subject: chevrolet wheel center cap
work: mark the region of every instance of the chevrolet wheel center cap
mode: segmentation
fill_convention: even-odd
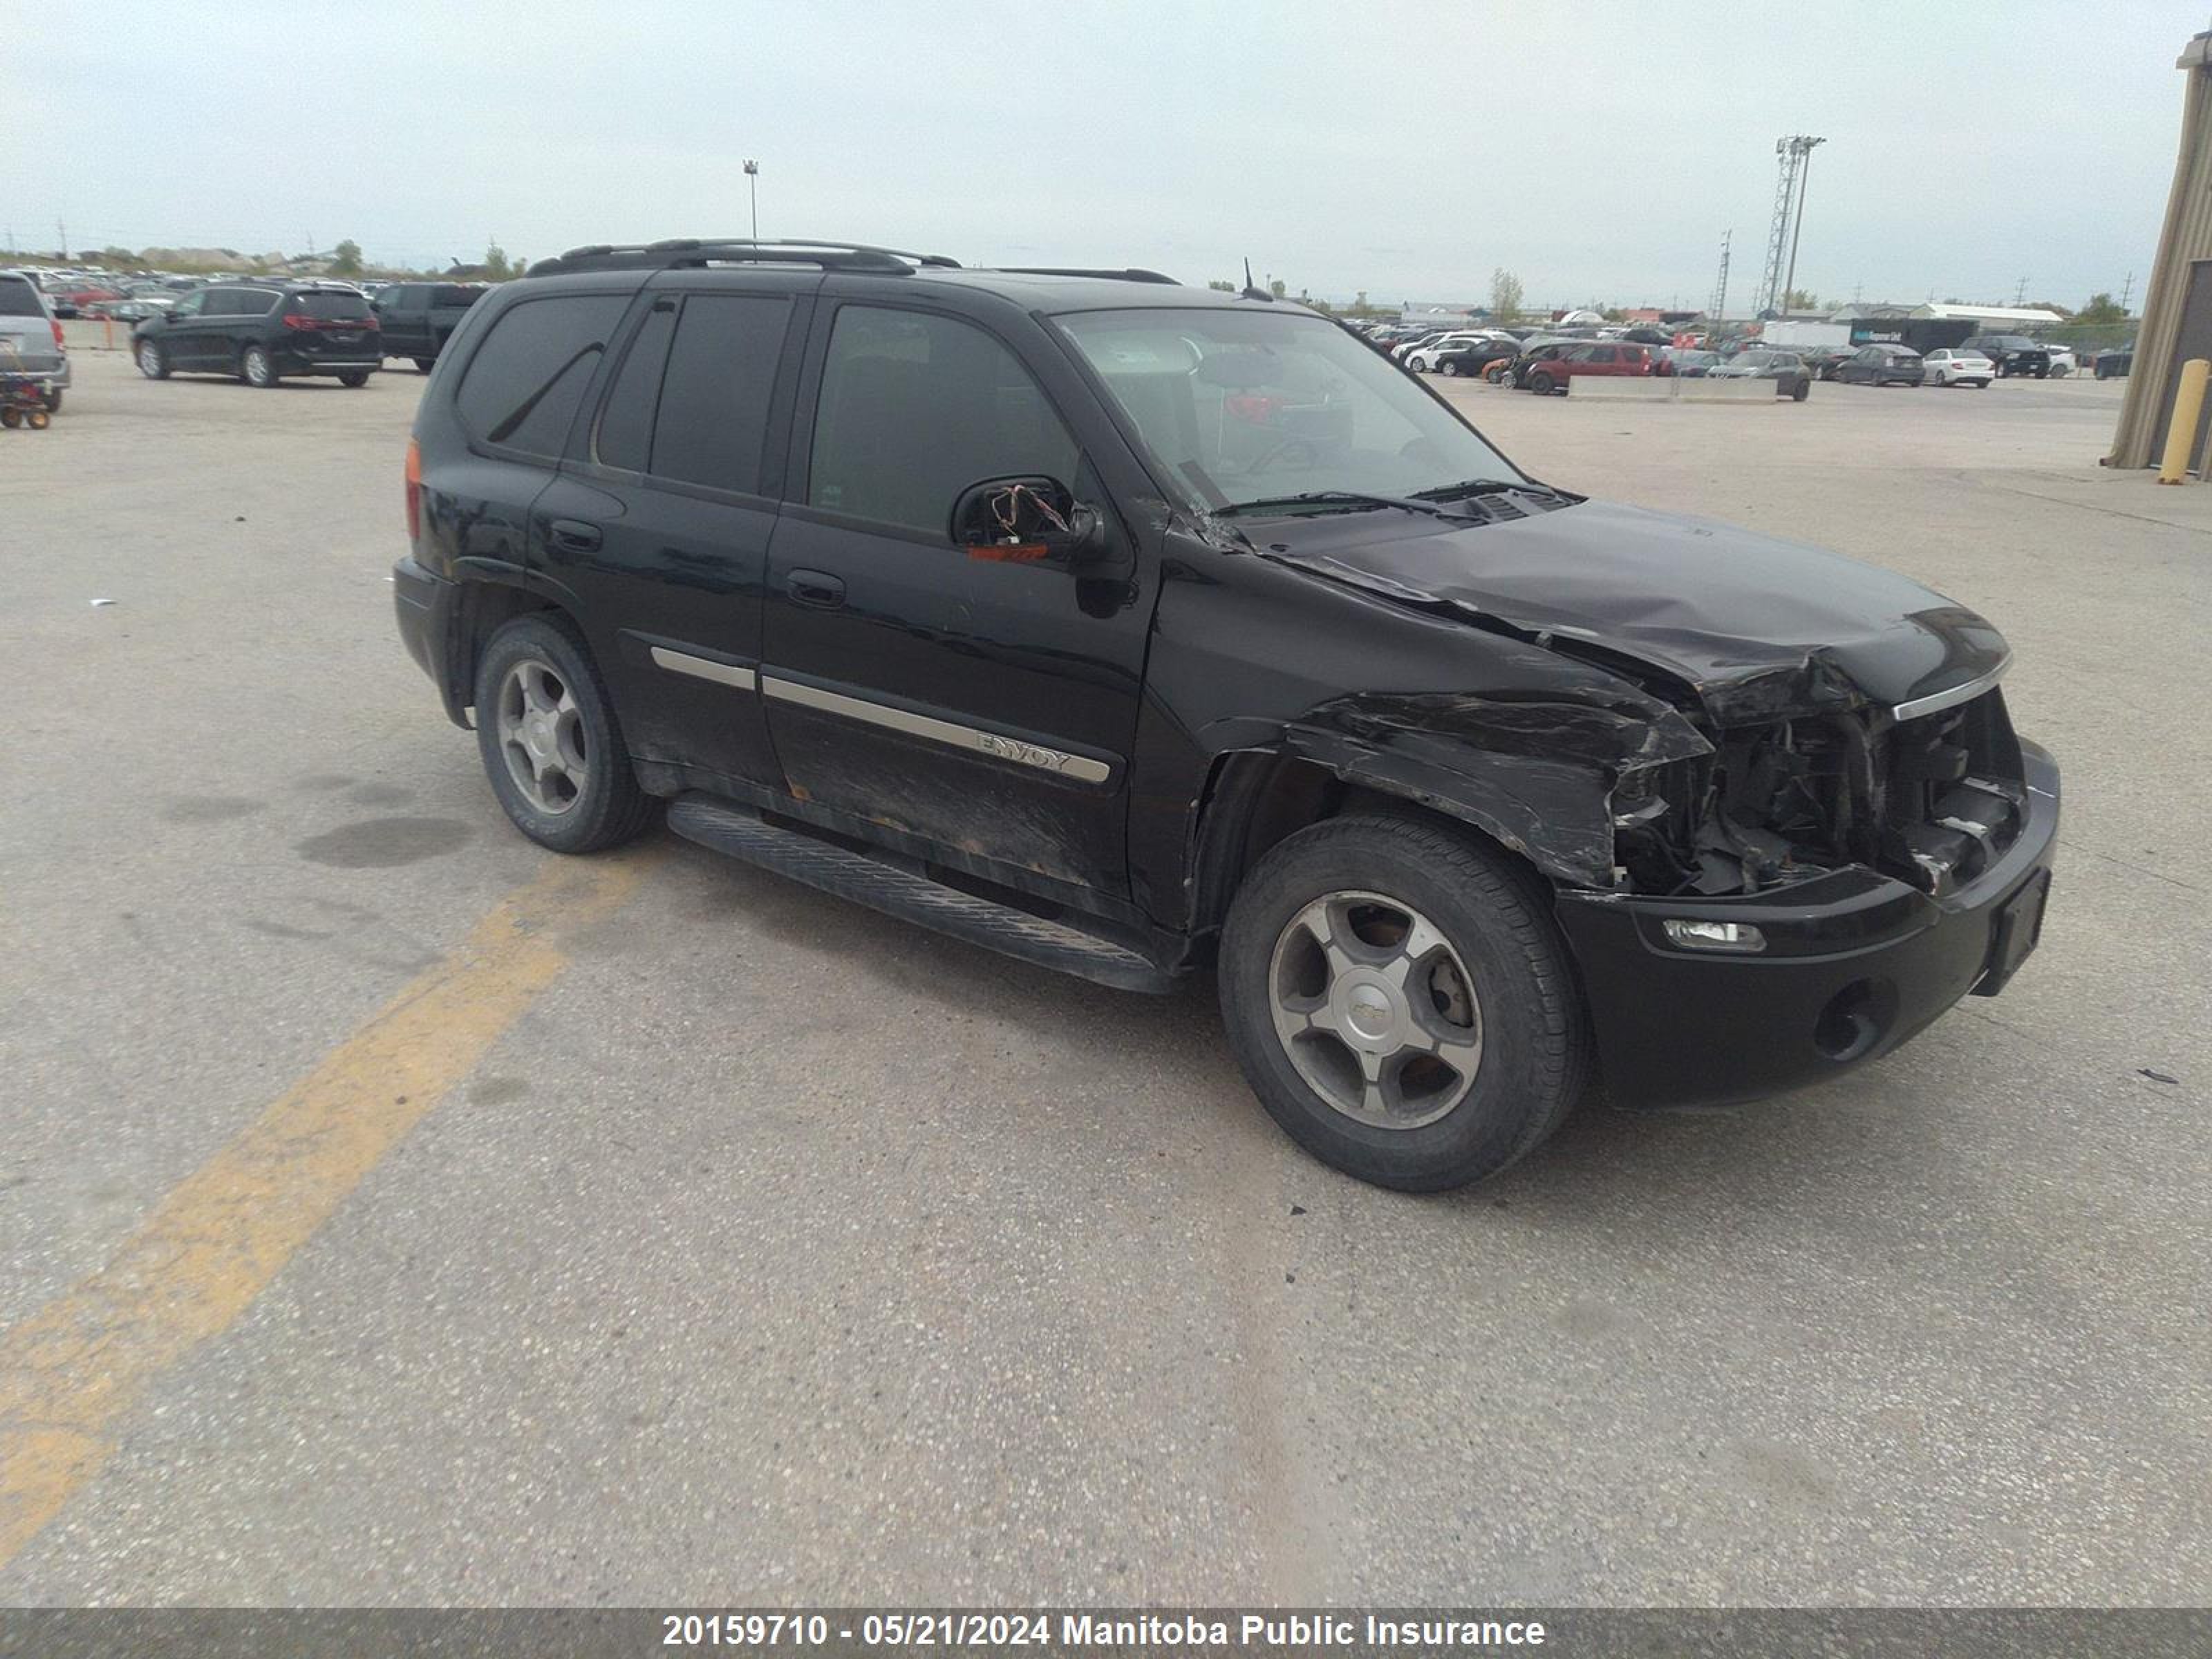
[[[1389,1033],[1395,1022],[1394,1012],[1390,1000],[1380,988],[1370,985],[1362,985],[1354,988],[1348,998],[1346,1013],[1346,1021],[1357,1034],[1370,1040],[1380,1040]]]

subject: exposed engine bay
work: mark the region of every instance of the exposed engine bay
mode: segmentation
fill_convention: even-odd
[[[1998,690],[1991,690],[1956,708],[1899,723],[1879,709],[1860,709],[1725,730],[1713,734],[1714,754],[1626,775],[1613,796],[1617,865],[1627,887],[1645,895],[1717,896],[1769,890],[1853,864],[1868,866],[1940,897],[1990,866],[2019,832],[2026,805],[2020,750]]]

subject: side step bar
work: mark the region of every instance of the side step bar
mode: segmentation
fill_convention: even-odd
[[[870,855],[769,823],[755,811],[712,796],[691,793],[670,802],[667,825],[678,835],[748,863],[896,918],[1049,969],[1120,989],[1163,995],[1174,989],[1175,980],[1148,958],[1126,945],[941,884],[887,855]]]

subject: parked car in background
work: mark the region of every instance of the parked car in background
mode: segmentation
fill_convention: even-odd
[[[1777,394],[1802,402],[1808,398],[1812,376],[1798,353],[1756,348],[1737,353],[1709,368],[1710,378],[1769,380],[1777,382]]]
[[[1453,331],[1446,330],[1426,330],[1412,334],[1393,344],[1389,355],[1395,360],[1402,362],[1410,352],[1440,340]]]
[[[27,380],[42,398],[48,410],[58,410],[71,378],[64,337],[44,294],[34,281],[21,273],[0,271],[0,374]]]
[[[208,283],[185,295],[168,313],[140,321],[133,331],[137,365],[148,379],[163,380],[174,372],[233,374],[252,386],[269,389],[289,377],[331,375],[349,387],[359,387],[382,365],[379,324],[366,298],[348,284],[313,282]]]
[[[1408,350],[1401,360],[1407,368],[1417,373],[1430,373],[1436,368],[1438,357],[1446,351],[1490,338],[1487,334],[1480,331],[1469,330],[1455,331]]]
[[[1838,347],[1820,347],[1801,349],[1799,355],[1808,368],[1818,380],[1833,380],[1835,368],[1855,355],[1857,348],[1850,346]]]
[[[2075,352],[2071,345],[2053,342],[2045,343],[2049,356],[2049,373],[2053,377],[2063,377],[2071,374],[2078,366]]]
[[[1475,339],[1437,352],[1434,366],[1437,373],[1446,377],[1483,374],[1493,363],[1510,362],[1522,350],[1519,342],[1509,337],[1496,336]]]
[[[1990,360],[1977,351],[1961,347],[1936,349],[1924,355],[1923,361],[1926,383],[1941,386],[1965,385],[1985,390],[1996,376],[1996,367]]]
[[[1721,360],[1718,353],[1706,349],[1668,346],[1661,349],[1653,372],[1657,374],[1678,376],[1683,378],[1698,378],[1705,376]]]
[[[399,283],[382,289],[372,302],[380,326],[383,356],[411,359],[417,368],[427,374],[470,307],[489,290],[487,283]]]
[[[1532,365],[1518,382],[1522,388],[1537,393],[1565,392],[1571,380],[1583,378],[1643,376],[1651,374],[1655,349],[1644,344],[1612,341],[1591,341],[1576,343],[1561,349],[1554,358]]]
[[[2125,378],[2131,371],[2134,342],[2125,345],[2097,352],[2094,360],[2094,373],[2096,379]]]
[[[1960,349],[1979,353],[1994,363],[1999,378],[2022,375],[2045,378],[2051,372],[2051,353],[2042,343],[2027,337],[2013,335],[1984,335],[1967,339]]]
[[[1848,383],[1859,383],[1877,386],[1892,383],[1920,386],[1925,379],[1925,364],[1921,354],[1907,347],[1893,343],[1876,343],[1865,346],[1834,367],[1831,379]]]

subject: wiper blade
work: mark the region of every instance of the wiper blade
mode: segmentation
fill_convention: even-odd
[[[1414,492],[1415,498],[1425,501],[1449,501],[1502,493],[1518,492],[1541,495],[1555,495],[1559,493],[1531,482],[1490,478],[1475,478]]]
[[[1336,490],[1326,490],[1299,493],[1229,504],[1214,511],[1218,518],[1268,507],[1310,505],[1359,509],[1392,508],[1461,521],[1466,520],[1466,515],[1446,511],[1432,501]]]

